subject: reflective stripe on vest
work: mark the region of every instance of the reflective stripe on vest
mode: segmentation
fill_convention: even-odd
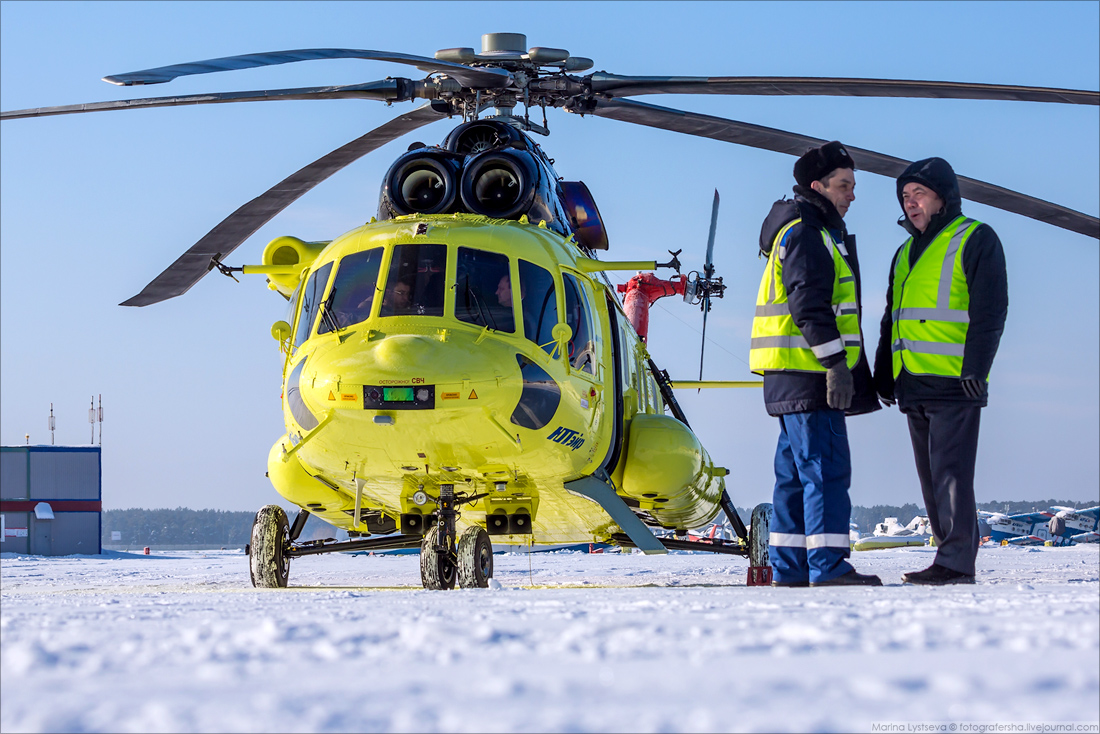
[[[896,380],[903,368],[911,373],[951,377],[961,376],[965,342],[969,323],[969,294],[962,262],[963,247],[981,223],[960,215],[944,228],[930,243],[911,267],[910,255],[913,239],[909,238],[899,252],[892,277],[893,290],[891,340],[893,374]]]
[[[840,335],[839,339],[811,347],[796,325],[790,311],[788,296],[782,280],[783,261],[786,254],[784,239],[794,225],[802,220],[796,218],[777,233],[759,289],[751,336],[750,369],[758,375],[765,371],[791,371],[822,372],[826,371],[819,360],[844,351],[850,369],[858,362],[861,348],[858,304],[856,300],[855,277],[845,258],[848,254],[843,242],[835,242],[827,230],[820,230],[823,242],[832,257],[834,266],[834,281],[831,303]]]

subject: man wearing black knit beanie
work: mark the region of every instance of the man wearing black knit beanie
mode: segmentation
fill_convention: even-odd
[[[769,548],[773,586],[882,585],[878,576],[859,574],[846,559],[850,556],[849,534],[851,463],[844,417],[878,410],[860,328],[860,283],[854,236],[847,232],[843,219],[855,197],[854,161],[841,143],[834,141],[807,151],[794,165],[795,199],[776,201],[761,230],[760,249],[769,259],[759,290],[751,338],[750,368],[764,377],[764,399],[768,413],[779,418],[780,434],[775,457],[776,478]]]

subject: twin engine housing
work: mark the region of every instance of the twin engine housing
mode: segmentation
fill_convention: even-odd
[[[442,214],[465,212],[497,219],[517,219],[524,215],[532,222],[545,221],[548,228],[567,238],[572,233],[582,249],[607,249],[607,240],[598,211],[586,186],[581,182],[561,182],[541,149],[523,133],[502,121],[482,120],[462,124],[450,133],[441,146],[431,147],[415,144],[391,166],[382,183],[378,213],[379,220],[414,214]]]

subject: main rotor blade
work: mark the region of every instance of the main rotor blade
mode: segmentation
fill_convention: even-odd
[[[976,83],[852,78],[756,77],[684,77],[624,76],[601,72],[590,75],[592,91],[597,94],[621,97],[648,94],[689,94],[839,96],[941,98],[1028,101],[1071,104],[1100,105],[1100,92],[1095,91]]]
[[[239,208],[215,227],[144,288],[139,294],[120,304],[126,306],[145,306],[183,294],[209,272],[212,258],[222,259],[280,212],[318,184],[356,160],[387,143],[407,133],[442,117],[427,104],[411,112],[400,116],[314,161]]]
[[[797,156],[801,156],[808,148],[823,145],[826,141],[794,133],[732,120],[626,100],[597,100],[595,108],[590,113],[598,116]],[[1100,219],[1062,206],[975,179],[959,176],[960,192],[963,198],[1024,216],[1100,240]],[[909,161],[845,144],[860,170],[895,178],[909,165]]]
[[[713,251],[716,232],[717,219],[720,200],[718,192],[716,188],[712,205],[712,214],[710,224],[704,269],[704,274],[707,279],[711,277],[714,271],[713,260]]]
[[[402,98],[402,86],[409,84],[409,79],[390,79],[353,85],[200,94],[112,101],[0,112],[0,120],[16,119],[113,110],[240,102],[354,98],[384,101],[396,101]]]
[[[472,68],[461,64],[402,53],[368,50],[323,48],[319,49],[302,49],[232,56],[167,66],[104,77],[104,81],[123,86],[164,83],[181,76],[194,75],[275,65],[304,61],[349,58],[390,62],[410,65],[427,72],[445,72],[465,86],[477,89],[505,88],[512,79],[512,75],[506,70],[494,68]]]

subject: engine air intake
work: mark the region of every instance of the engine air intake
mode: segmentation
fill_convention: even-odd
[[[462,203],[471,212],[485,216],[503,219],[510,218],[526,212],[531,206],[535,191],[536,176],[530,161],[507,150],[499,150],[482,153],[470,159],[463,174],[460,192]]]

